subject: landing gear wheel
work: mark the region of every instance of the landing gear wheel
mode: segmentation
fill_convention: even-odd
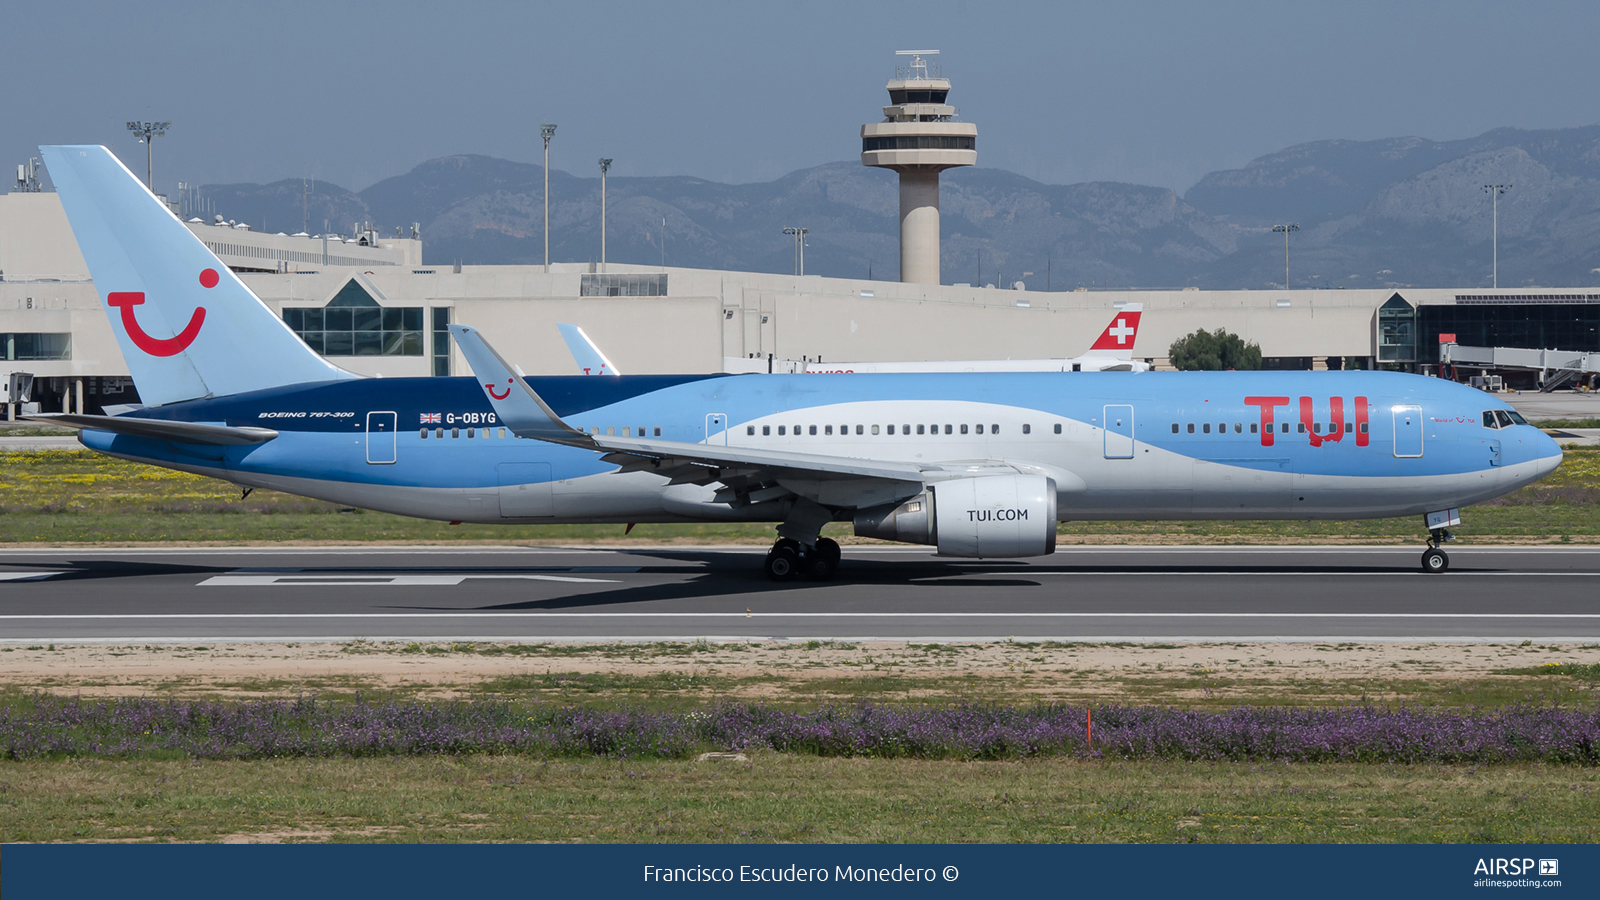
[[[1429,547],[1422,556],[1422,569],[1428,573],[1440,573],[1446,571],[1449,566],[1449,557],[1442,549]]]
[[[767,575],[773,582],[786,582],[794,579],[800,570],[800,560],[798,555],[790,546],[785,546],[784,542],[780,542],[772,548],[766,558],[764,566]]]
[[[833,539],[820,538],[816,544],[815,552],[826,560],[826,573],[821,576],[822,580],[831,579],[836,573],[841,559],[842,553],[840,546]]]

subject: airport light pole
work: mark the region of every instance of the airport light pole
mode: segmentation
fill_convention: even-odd
[[[1493,288],[1498,288],[1497,273],[1497,206],[1498,196],[1514,186],[1510,184],[1483,185],[1483,190],[1491,195],[1492,201],[1492,284]]]
[[[557,126],[553,124],[541,124],[540,128],[544,149],[544,273],[550,272],[549,226],[549,145]]]
[[[605,272],[606,258],[606,191],[607,173],[613,162],[612,158],[598,158],[602,179],[602,206],[601,239],[601,271]]]
[[[147,146],[147,187],[153,194],[153,156],[151,148],[153,137],[165,135],[166,131],[171,125],[171,121],[155,122],[127,121],[126,126],[129,131],[139,135],[141,141]]]
[[[805,236],[810,229],[806,227],[791,227],[783,228],[783,233],[793,236],[795,243],[795,274],[802,277],[804,273],[804,256]]]
[[[1272,230],[1274,233],[1281,232],[1284,234],[1285,249],[1284,253],[1285,269],[1285,290],[1289,290],[1289,235],[1301,229],[1298,224],[1282,224],[1273,226]]]

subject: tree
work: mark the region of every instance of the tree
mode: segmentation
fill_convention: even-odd
[[[1219,328],[1212,333],[1201,329],[1172,343],[1169,348],[1169,358],[1173,366],[1180,370],[1260,370],[1262,357],[1259,345],[1253,342],[1247,343],[1236,335]]]

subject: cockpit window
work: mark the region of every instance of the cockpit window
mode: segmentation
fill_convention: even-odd
[[[1513,424],[1521,425],[1525,425],[1529,424],[1525,418],[1519,413],[1513,410],[1504,412],[1503,414],[1509,417]]]
[[[1483,410],[1481,421],[1485,428],[1498,429],[1502,427],[1495,410]]]

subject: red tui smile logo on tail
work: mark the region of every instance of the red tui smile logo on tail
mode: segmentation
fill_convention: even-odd
[[[496,393],[494,386],[491,384],[485,384],[485,388],[494,400],[503,400],[507,398],[511,391],[510,387],[503,389],[503,393]],[[513,379],[508,379],[508,385],[514,383]]]
[[[121,321],[126,332],[137,347],[149,355],[160,357],[171,357],[186,350],[196,338],[204,322],[206,311],[204,307],[197,307],[183,330],[173,338],[159,339],[147,334],[137,320],[134,307],[145,303],[145,292],[109,292],[107,298],[108,305],[121,308]],[[199,276],[200,283],[207,288],[214,287],[220,280],[218,273],[208,267]]]

